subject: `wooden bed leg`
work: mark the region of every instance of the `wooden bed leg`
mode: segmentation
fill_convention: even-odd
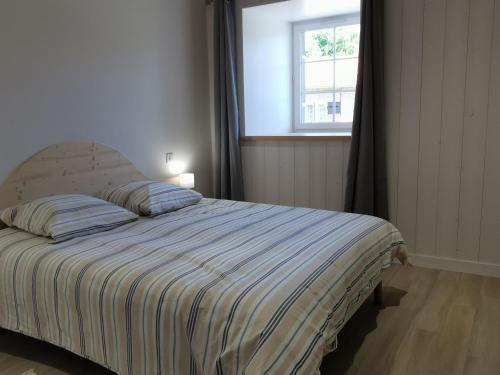
[[[382,282],[379,282],[379,283],[374,290],[374,301],[375,305],[379,306],[383,306],[383,286]]]

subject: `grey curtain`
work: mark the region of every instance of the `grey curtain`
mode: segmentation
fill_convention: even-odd
[[[236,66],[236,37],[234,1],[222,0],[214,0],[213,4],[214,8],[214,43],[215,73],[214,77],[215,95],[215,126],[216,130],[215,193],[216,198],[222,199],[243,200],[243,183],[240,144],[240,118],[239,114]]]
[[[388,219],[387,179],[386,154],[386,137],[384,107],[384,46],[383,13],[384,5],[383,0],[361,0],[361,27],[359,65],[352,135],[352,142],[348,170],[346,192],[345,211],[376,216]]]

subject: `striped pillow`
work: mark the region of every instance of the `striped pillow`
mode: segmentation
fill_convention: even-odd
[[[138,219],[136,215],[120,207],[96,198],[84,195],[59,195],[37,199],[28,203],[6,209],[1,214],[0,218],[6,225],[17,228],[36,235],[48,237],[52,239],[57,243],[77,237],[113,229],[124,224],[134,221]]]
[[[152,181],[138,181],[104,191],[98,196],[102,199],[125,208],[139,215],[152,217],[177,210],[198,203],[203,197],[201,194],[195,191],[180,187],[176,185]]]

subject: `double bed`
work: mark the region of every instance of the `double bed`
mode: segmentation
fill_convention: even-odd
[[[396,258],[405,262],[405,246],[400,234],[390,223],[374,217],[311,209],[209,199],[204,198],[197,204],[154,218],[143,218],[110,231],[98,233],[55,244],[44,238],[13,228],[0,229],[0,327],[40,339],[71,351],[122,374],[318,374],[323,356],[336,348],[338,332],[379,284],[381,274]],[[0,188],[0,210],[12,204],[55,193],[80,193],[95,195],[103,188],[144,177],[117,151],[95,144],[54,145],[25,162]]]

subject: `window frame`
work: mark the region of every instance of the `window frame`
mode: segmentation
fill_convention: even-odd
[[[293,132],[302,132],[306,131],[311,132],[352,132],[352,122],[311,123],[302,122],[302,94],[306,91],[304,79],[303,68],[305,65],[301,61],[304,51],[304,32],[349,25],[360,24],[360,12],[348,14],[318,19],[296,22],[292,24],[293,70]],[[335,97],[337,92],[334,86],[333,90],[324,90],[324,93],[334,93],[333,102],[334,108],[333,119],[335,119],[335,110],[336,102]],[[334,59],[334,70],[335,68],[335,57]]]

